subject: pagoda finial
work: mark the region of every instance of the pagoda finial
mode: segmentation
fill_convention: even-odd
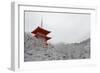
[[[43,19],[41,17],[41,27],[43,27]]]

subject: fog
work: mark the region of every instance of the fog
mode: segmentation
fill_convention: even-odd
[[[48,36],[52,37],[52,39],[51,39],[47,42],[54,43],[62,43],[60,42],[67,43],[72,43],[79,42],[86,39],[90,37],[90,15],[88,14],[80,14],[64,13],[54,13],[38,12],[25,12],[25,32],[31,32],[35,29],[36,29],[37,26],[41,26],[41,18],[43,21],[43,28],[47,29],[47,30],[51,31],[51,32]]]

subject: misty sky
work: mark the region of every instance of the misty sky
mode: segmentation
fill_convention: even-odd
[[[33,30],[39,26],[41,26],[41,17],[43,20],[43,28],[47,29],[48,30],[52,32],[47,36],[53,37],[51,38],[53,39],[51,39],[47,42],[54,43],[61,43],[59,42],[70,43],[79,42],[86,39],[90,37],[90,15],[88,14],[80,14],[64,13],[55,13],[39,12],[25,12],[25,32],[32,32]]]

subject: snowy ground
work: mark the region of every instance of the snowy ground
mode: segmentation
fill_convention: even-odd
[[[83,59],[90,58],[90,39],[85,40],[79,43],[75,43],[69,44],[60,43],[55,45],[50,44],[49,43],[48,48],[44,48],[39,45],[42,45],[38,43],[38,39],[37,39],[34,37],[29,33],[25,33],[24,40],[24,60],[25,62],[30,61],[39,61],[54,60],[61,60],[76,59]]]

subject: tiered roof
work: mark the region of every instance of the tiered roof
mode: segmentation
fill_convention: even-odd
[[[46,35],[51,32],[38,26],[36,29],[31,32],[32,33],[37,34],[38,32],[42,34]]]
[[[31,33],[35,34],[35,38],[36,37],[40,36],[46,39],[47,40],[51,39],[51,37],[49,37],[46,35],[50,33],[51,32],[38,26],[36,29],[31,32]]]

